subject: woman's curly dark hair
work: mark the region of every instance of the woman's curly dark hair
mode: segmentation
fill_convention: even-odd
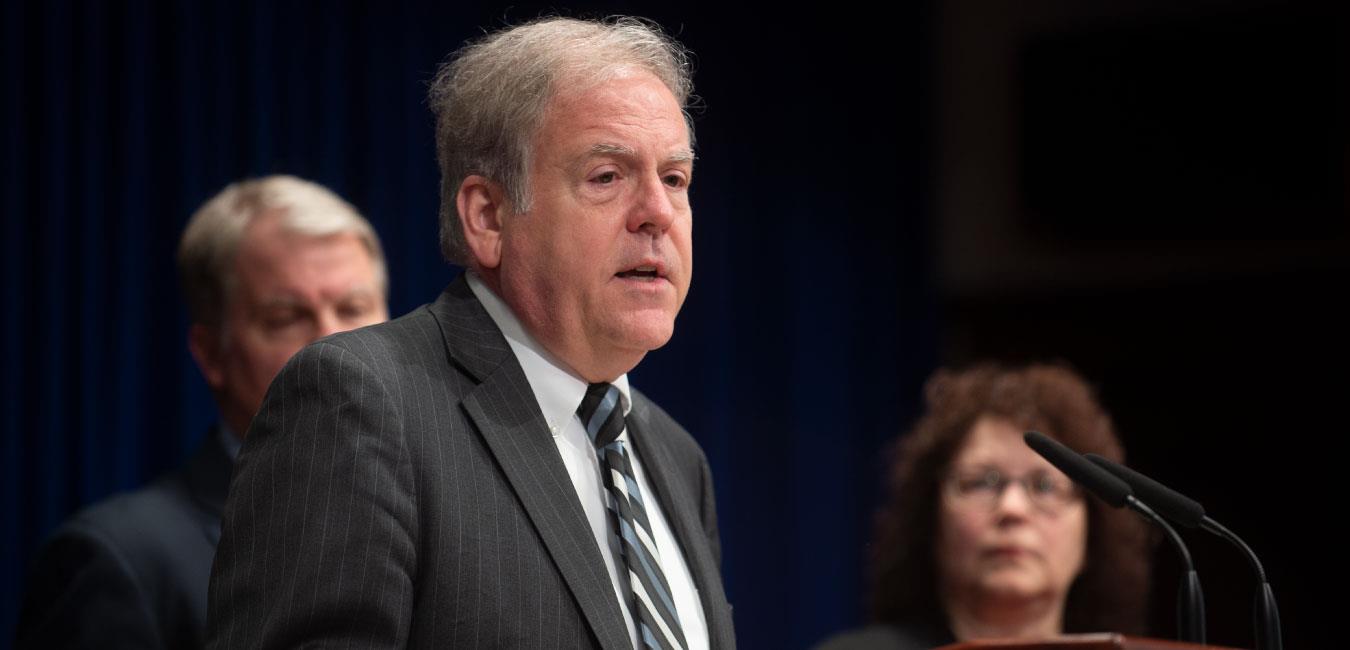
[[[1093,391],[1076,372],[1063,365],[1032,364],[1021,368],[986,363],[963,371],[939,370],[925,384],[926,410],[911,432],[897,441],[889,470],[887,503],[879,510],[871,553],[871,607],[873,620],[883,623],[947,621],[939,599],[934,549],[939,491],[951,461],[978,419],[985,415],[1007,420],[1019,429],[1039,431],[1082,453],[1092,452],[1123,463],[1123,451],[1109,418],[1096,399]],[[1130,512],[1113,509],[1094,498],[1088,498],[1088,538],[1083,570],[1071,586],[1066,602],[1065,632],[1109,631],[1139,634],[1144,632],[1151,568],[1151,541],[1143,522]]]

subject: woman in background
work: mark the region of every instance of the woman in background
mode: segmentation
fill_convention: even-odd
[[[987,363],[961,372],[939,370],[926,384],[926,411],[910,433],[900,439],[890,473],[888,501],[880,511],[871,556],[871,627],[832,638],[820,647],[830,650],[926,648],[951,642],[985,638],[1043,639],[1074,632],[1104,631],[1142,633],[1150,574],[1149,539],[1141,519],[1083,495],[1069,479],[1024,444],[1022,433],[1037,430],[1078,451],[1096,453],[1119,462],[1124,454],[1109,419],[1084,381],[1070,369],[1055,365],[1032,365],[1015,369]]]

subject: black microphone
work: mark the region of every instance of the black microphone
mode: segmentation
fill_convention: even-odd
[[[1188,549],[1173,527],[1147,504],[1135,497],[1133,487],[1122,479],[1090,462],[1077,452],[1041,433],[1030,431],[1023,436],[1026,444],[1074,481],[1112,507],[1127,507],[1139,513],[1163,529],[1180,556],[1186,570],[1179,589],[1177,609],[1178,635],[1181,641],[1205,644],[1206,632],[1203,593]]]
[[[1127,467],[1095,454],[1085,454],[1089,460],[1129,484],[1133,490],[1154,505],[1163,515],[1188,528],[1198,527],[1224,538],[1242,550],[1253,567],[1258,581],[1253,617],[1256,641],[1256,650],[1282,650],[1282,639],[1278,609],[1263,567],[1253,550],[1235,534],[1205,514],[1204,509],[1199,503],[1152,479]]]
[[[1199,527],[1206,517],[1203,507],[1197,502],[1127,467],[1096,454],[1091,453],[1083,455],[1093,463],[1129,484],[1132,490],[1158,510],[1161,514],[1179,524],[1192,529]]]
[[[1080,454],[1041,433],[1030,431],[1023,436],[1026,444],[1073,480],[1116,509],[1127,506],[1132,496],[1132,489],[1128,484],[1111,474],[1084,460]]]

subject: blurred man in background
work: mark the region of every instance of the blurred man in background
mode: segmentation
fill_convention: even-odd
[[[208,577],[220,534],[221,514],[235,455],[272,379],[295,352],[312,341],[334,333],[387,320],[387,273],[380,243],[372,227],[350,204],[320,185],[289,176],[272,176],[233,184],[205,203],[191,219],[180,242],[178,261],[190,317],[189,348],[216,400],[221,418],[188,463],[140,490],[114,496],[84,509],[62,525],[45,544],[34,565],[17,631],[19,648],[191,648],[203,645]]]

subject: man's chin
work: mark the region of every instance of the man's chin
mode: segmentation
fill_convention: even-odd
[[[644,353],[662,347],[672,338],[674,331],[673,319],[663,311],[659,314],[646,313],[642,312],[631,314],[620,323],[618,329],[611,338],[620,348]]]

